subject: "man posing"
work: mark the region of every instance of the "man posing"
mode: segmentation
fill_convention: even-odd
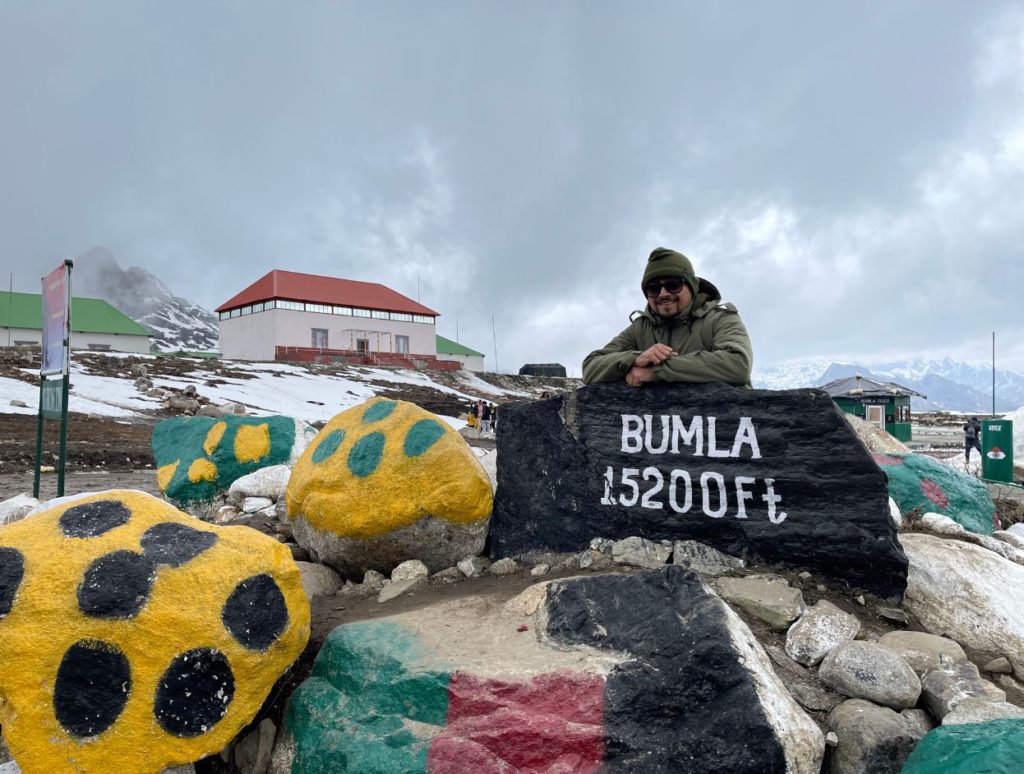
[[[710,281],[697,277],[689,258],[675,251],[659,247],[650,254],[641,284],[648,307],[631,315],[631,324],[603,348],[590,353],[584,360],[582,374],[585,383],[606,382],[624,380],[632,386],[639,387],[646,383],[707,382],[718,381],[749,388],[752,362],[752,349],[746,329],[733,305],[720,303],[722,295]]]

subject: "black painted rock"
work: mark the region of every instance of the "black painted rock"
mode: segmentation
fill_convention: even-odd
[[[601,384],[543,401],[505,405],[498,429],[498,486],[491,526],[491,557],[498,558],[538,549],[557,551],[582,550],[594,536],[617,538],[638,535],[652,540],[694,539],[747,560],[804,568],[888,598],[901,596],[906,587],[907,563],[889,513],[886,477],[826,394],[815,390],[771,391],[744,390],[721,384],[659,386],[636,389],[623,384]]]

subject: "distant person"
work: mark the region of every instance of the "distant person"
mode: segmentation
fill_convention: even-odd
[[[487,433],[491,432],[491,427],[492,415],[491,404],[487,403],[484,403],[482,409],[482,420],[481,425],[483,433]]]
[[[582,374],[584,383],[624,381],[635,388],[650,383],[686,383],[723,382],[750,389],[752,349],[746,329],[733,304],[721,303],[721,294],[710,281],[697,277],[689,258],[678,252],[660,246],[651,252],[640,285],[647,301],[646,309],[630,314],[631,324],[603,348],[590,353],[584,360]]]
[[[980,442],[981,427],[980,422],[977,417],[971,417],[968,422],[964,424],[965,462],[969,467],[970,461],[970,453],[972,448],[976,448],[980,459],[982,452]]]
[[[492,432],[496,433],[498,414],[498,408],[497,404],[491,404],[491,410]]]

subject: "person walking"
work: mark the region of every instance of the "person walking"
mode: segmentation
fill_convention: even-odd
[[[965,463],[969,467],[971,449],[976,448],[980,459],[982,453],[980,443],[981,425],[977,417],[972,417],[964,425]]]
[[[491,427],[492,415],[491,404],[487,403],[484,403],[482,409],[482,430],[486,433],[491,433]]]

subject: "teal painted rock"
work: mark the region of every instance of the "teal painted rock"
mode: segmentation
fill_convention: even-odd
[[[981,723],[940,727],[928,732],[907,760],[901,774],[1017,774],[1024,769],[1024,719],[1008,718]]]
[[[259,417],[228,415],[220,418],[202,417],[177,417],[164,420],[155,427],[150,441],[156,463],[158,485],[165,498],[182,508],[210,501],[215,495],[226,491],[236,479],[265,467],[282,464],[293,465],[315,434],[315,430],[305,422],[284,416]]]
[[[875,460],[888,476],[889,495],[896,503],[903,514],[917,509],[921,514],[931,512],[946,515],[969,531],[980,534],[990,534],[997,528],[993,499],[982,482],[926,455],[917,454],[899,455],[876,455]]]

